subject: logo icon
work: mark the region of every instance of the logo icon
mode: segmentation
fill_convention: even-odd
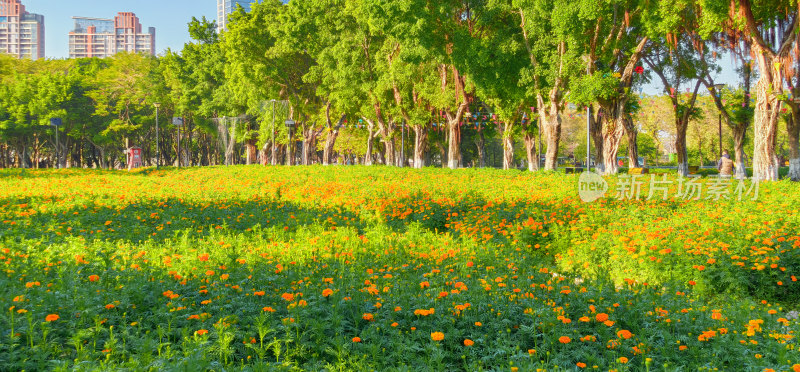
[[[595,201],[605,195],[609,187],[607,182],[597,173],[586,171],[581,174],[579,178],[578,190],[580,198],[583,202],[588,203]]]

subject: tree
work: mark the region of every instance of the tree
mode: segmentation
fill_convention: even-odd
[[[699,116],[700,111],[696,106],[698,93],[703,81],[699,79],[698,67],[705,63],[704,57],[701,53],[701,58],[695,58],[695,51],[690,43],[688,38],[684,39],[676,34],[675,40],[659,39],[651,41],[647,52],[642,59],[660,79],[664,87],[665,94],[668,95],[673,107],[673,119],[676,131],[675,146],[678,164],[678,174],[683,177],[689,176],[687,145],[686,139],[689,122]],[[694,88],[683,94],[681,90],[684,84],[692,84],[694,81]]]
[[[653,1],[596,1],[586,0],[575,6],[580,8],[579,16],[580,26],[575,30],[582,46],[584,75],[577,79],[572,86],[572,99],[578,103],[590,106],[590,120],[592,135],[598,159],[603,160],[598,166],[603,173],[612,174],[617,172],[617,155],[619,143],[625,130],[636,130],[632,125],[629,101],[633,98],[632,92],[636,68],[639,64],[644,49],[652,35],[657,35],[666,27],[658,25],[666,21],[677,22],[673,17],[665,18],[666,13],[672,11],[673,6],[680,7],[681,2],[671,2],[671,6],[661,6],[663,2]],[[594,103],[599,107],[595,111]]]
[[[775,148],[781,104],[787,87],[795,94],[799,93],[791,80],[797,61],[798,6],[795,0],[742,0],[727,2],[708,0],[700,0],[703,15],[701,33],[707,37],[714,33],[727,33],[733,42],[728,45],[730,49],[735,49],[737,43],[744,43],[758,66],[759,79],[756,85],[756,101],[754,113],[755,134],[754,138],[753,177],[759,180],[778,180],[778,167]]]
[[[547,143],[547,149],[545,157],[545,170],[556,170],[562,127],[562,114],[565,103],[564,99],[570,83],[570,77],[578,73],[581,49],[575,25],[579,24],[579,8],[567,2],[550,0],[518,0],[514,2],[520,15],[522,32],[530,63],[526,71],[525,81],[530,85],[530,94],[536,103],[539,127],[543,130]],[[536,37],[536,35],[550,35],[550,37]]]

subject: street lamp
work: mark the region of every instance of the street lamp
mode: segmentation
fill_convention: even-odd
[[[287,165],[293,165],[293,162],[291,157],[295,155],[291,153],[292,148],[291,144],[292,140],[292,133],[294,128],[296,124],[293,120],[289,119],[285,121],[285,126],[287,127],[288,131],[287,157]]]
[[[60,161],[59,138],[58,134],[59,132],[59,128],[62,124],[62,119],[60,118],[51,118],[50,121],[50,125],[54,126],[55,127],[56,135],[56,168],[60,168]]]
[[[719,117],[718,127],[719,129],[719,139],[718,137],[719,143],[719,159],[720,157],[721,159],[723,150],[722,147],[722,113],[720,110]],[[719,98],[721,98],[721,91],[725,88],[725,84],[715,84],[714,86]]]
[[[160,157],[159,136],[159,126],[158,115],[158,111],[161,105],[158,101],[153,104],[155,106],[156,110],[156,143],[157,161],[156,168],[158,169],[160,165]]]

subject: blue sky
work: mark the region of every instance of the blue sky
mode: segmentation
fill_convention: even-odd
[[[79,16],[111,19],[119,12],[134,12],[139,18],[144,30],[150,27],[156,27],[156,49],[158,54],[162,54],[166,49],[181,50],[184,43],[189,40],[187,24],[193,16],[200,18],[204,16],[212,20],[216,20],[216,0],[21,0],[28,11],[34,13],[45,15],[46,52],[47,58],[68,58],[68,33],[74,28],[72,16]]]

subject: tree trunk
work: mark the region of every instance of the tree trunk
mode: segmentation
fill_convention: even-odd
[[[624,133],[624,118],[618,115],[604,115],[605,129],[603,136],[603,158],[604,175],[612,175],[618,173],[617,155],[622,136]]]
[[[744,148],[746,133],[747,126],[738,125],[735,127],[731,128],[733,132],[735,150],[734,148],[735,156],[735,161],[736,165],[735,170],[735,175],[737,179],[743,179],[747,177],[745,160],[744,159],[745,154],[744,152]]]
[[[447,149],[442,142],[436,141],[436,146],[439,151],[441,162],[442,169],[443,168],[447,167]]]
[[[677,161],[678,175],[681,177],[686,177],[689,175],[688,164],[688,157],[686,140],[686,136],[688,125],[688,123],[683,121],[679,118],[676,121],[676,135],[675,146],[677,154]]]
[[[478,135],[476,138],[475,142],[478,154],[479,164],[479,168],[485,168],[486,166],[485,140],[485,137],[483,132],[483,128],[482,126],[478,128]]]
[[[323,155],[322,164],[325,166],[332,165],[334,158],[334,151],[335,143],[339,133],[339,128],[330,128],[327,135],[323,151]]]
[[[629,168],[638,168],[642,166],[639,163],[638,156],[638,142],[637,144],[638,131],[635,125],[634,125],[632,117],[627,114],[623,121],[625,125],[625,131],[627,135],[628,143],[628,148]]]
[[[460,145],[461,139],[460,114],[456,119],[448,121],[448,144],[447,163],[447,167],[451,169],[457,169],[461,167],[461,156]]]
[[[248,139],[245,144],[246,148],[246,165],[250,165],[254,164],[257,160],[257,151],[256,140],[252,139]]]
[[[758,180],[765,181],[774,181],[778,179],[778,169],[775,148],[775,143],[777,135],[777,125],[780,107],[780,103],[773,89],[773,72],[772,59],[763,54],[759,46],[754,44],[754,53],[758,56],[760,77],[756,85],[756,102],[754,118],[755,133],[754,138],[753,177]],[[782,83],[778,80],[777,84]]]
[[[425,165],[425,154],[427,150],[428,129],[420,124],[419,126],[413,126],[414,134],[415,132],[414,150],[413,167],[416,169],[422,169]]]
[[[536,146],[536,137],[531,133],[526,132],[524,136],[524,140],[526,151],[527,158],[528,162],[528,170],[532,172],[539,170],[539,159],[537,159]]]
[[[597,118],[594,113],[594,108],[590,105],[590,129],[592,141],[595,149],[595,168],[597,172],[601,174],[605,172],[604,161],[604,150],[603,127],[603,118],[599,112]],[[587,169],[591,168],[591,166],[587,164]]]
[[[800,108],[796,107],[796,105],[790,105],[792,111],[790,116],[787,121],[787,128],[790,153],[789,158],[789,177],[792,181],[796,182],[800,181]]]
[[[396,166],[395,147],[394,138],[386,135],[382,135],[383,139],[384,147],[384,151],[382,152],[384,155],[384,165],[391,166]]]
[[[373,164],[372,155],[373,149],[373,145],[375,142],[375,124],[370,120],[366,120],[367,124],[367,151],[364,157],[364,166],[370,166]]]
[[[295,163],[294,142],[295,142],[292,136],[289,137],[291,138],[288,142],[286,146],[285,158],[287,166],[293,166]]]
[[[316,151],[317,140],[319,135],[322,131],[315,129],[315,125],[310,125],[310,128],[304,128],[303,133],[303,147],[301,151],[302,164],[307,166],[313,164],[313,157]]]
[[[511,131],[504,131],[501,137],[503,145],[503,169],[508,170],[513,168],[514,156],[514,145]]]
[[[546,150],[544,171],[554,171],[557,169],[558,161],[558,149],[560,141],[562,128],[562,120],[559,113],[558,106],[558,102],[551,102],[549,110],[546,110],[540,117],[544,124],[543,126],[546,144]],[[540,105],[540,110],[543,109],[543,105]]]

